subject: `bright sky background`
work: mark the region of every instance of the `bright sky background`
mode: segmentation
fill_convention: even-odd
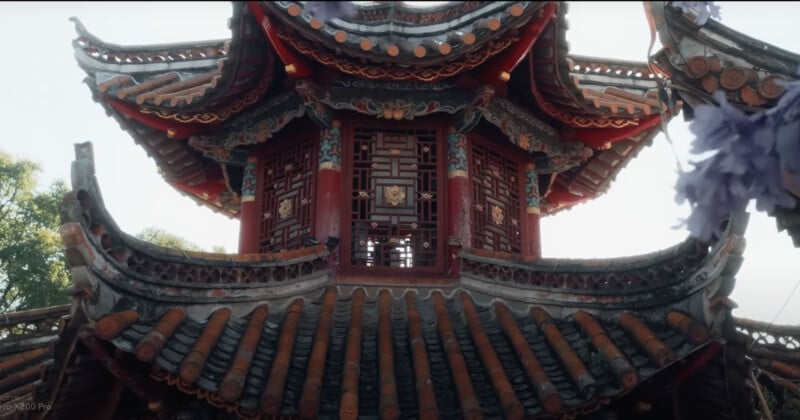
[[[72,40],[77,37],[69,16],[79,17],[89,30],[103,40],[123,45],[153,44],[230,38],[227,22],[233,8],[226,2],[182,3],[163,2],[137,3],[0,2],[0,43],[4,57],[0,75],[3,85],[0,107],[4,133],[0,141],[0,150],[41,164],[40,188],[59,178],[69,183],[74,142],[93,141],[97,176],[107,208],[123,230],[134,235],[147,227],[157,227],[178,235],[206,249],[219,245],[235,253],[238,240],[238,222],[203,207],[169,187],[159,176],[154,162],[91,98],[90,90],[81,82],[85,76],[73,57]],[[677,206],[673,200],[676,175],[674,154],[661,134],[619,176],[607,195],[542,221],[543,251],[546,257],[590,258],[635,255],[666,248],[686,238],[686,229],[674,227],[688,215],[688,205]],[[800,249],[794,248],[787,233],[778,233],[774,220],[752,208],[745,256],[732,297],[741,306],[733,314],[771,322],[800,278]],[[650,35],[641,2],[583,2],[570,4],[568,37],[573,54],[645,61]],[[764,41],[800,54],[800,32],[796,20],[800,12],[800,2],[721,2],[722,23]],[[691,136],[681,116],[671,122],[669,131],[682,164],[687,167]],[[776,323],[800,324],[800,290],[789,301]]]

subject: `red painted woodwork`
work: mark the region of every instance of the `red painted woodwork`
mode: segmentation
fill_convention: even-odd
[[[527,25],[520,30],[520,39],[509,48],[491,61],[483,66],[483,70],[478,73],[478,79],[485,83],[497,85],[507,81],[515,67],[523,60],[542,32],[542,31],[551,21],[559,8],[557,2],[548,2],[537,12],[537,16]]]
[[[448,248],[449,252],[450,276],[457,276],[460,272],[458,264],[458,256],[459,248],[472,245],[472,230],[470,212],[472,204],[468,177],[451,177],[447,179],[448,201],[447,224],[448,237],[453,239],[459,244],[457,245],[450,243]]]
[[[191,194],[196,194],[201,195],[206,194],[211,201],[216,198],[218,194],[225,190],[225,186],[223,180],[211,180],[200,184],[190,185],[184,182],[171,182],[168,184],[181,191]]]
[[[574,138],[588,146],[597,149],[603,148],[605,146],[623,140],[629,139],[645,130],[653,128],[661,122],[661,115],[655,115],[640,121],[638,125],[621,128],[593,128],[589,127],[583,128],[574,128]]]
[[[546,196],[546,200],[554,206],[558,207],[563,206],[568,206],[577,204],[588,201],[595,197],[590,195],[580,196],[568,192],[564,186],[558,184],[554,184],[551,190]]]
[[[526,212],[523,219],[524,235],[522,235],[522,240],[521,253],[523,257],[530,259],[541,259],[541,244],[540,215],[539,213],[530,213]]]
[[[342,212],[341,202],[342,192],[341,184],[342,180],[341,174],[341,170],[329,169],[321,169],[317,174],[317,183],[316,204],[315,210],[316,218],[314,222],[316,238],[319,242],[324,243],[330,237],[334,237],[339,238],[341,234]]]
[[[285,65],[287,75],[291,78],[304,78],[312,76],[311,66],[304,60],[298,56],[281,41],[274,27],[260,7],[257,1],[249,1],[248,8],[262,28],[265,36],[272,46],[274,50]]]
[[[257,253],[259,249],[258,244],[259,239],[258,234],[258,230],[254,228],[259,222],[259,207],[255,197],[251,195],[248,199],[243,193],[241,203],[240,220],[239,253],[246,254]],[[256,156],[250,156],[248,161],[256,160],[256,174],[264,166],[258,161]]]
[[[205,130],[211,130],[215,128],[213,125],[182,123],[172,120],[167,120],[151,115],[142,114],[139,108],[124,101],[118,100],[107,96],[106,100],[109,105],[121,113],[151,128],[167,133],[170,138],[177,140],[181,140]]]

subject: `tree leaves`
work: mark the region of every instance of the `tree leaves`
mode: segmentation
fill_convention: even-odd
[[[157,228],[151,227],[145,229],[137,235],[136,235],[138,239],[165,247],[193,251],[203,251],[200,247],[190,242],[184,238],[178,236]]]
[[[793,208],[797,199],[788,192],[784,178],[792,176],[800,158],[800,83],[786,83],[787,91],[775,106],[767,111],[748,115],[732,106],[720,90],[713,95],[719,106],[703,104],[696,107],[695,118],[690,125],[690,129],[695,136],[692,153],[706,153],[711,155],[695,163],[692,171],[680,174],[676,189],[676,202],[681,203],[688,199],[692,206],[692,213],[687,221],[688,229],[693,237],[706,241],[719,232],[720,222],[731,213],[743,212],[751,200],[755,200],[757,211],[771,212],[777,207]]]
[[[59,205],[67,189],[63,182],[56,182],[43,192],[36,191],[36,176],[40,168],[33,162],[15,159],[6,153],[0,152],[0,311],[22,310],[68,303],[68,298],[65,292],[69,279],[63,256],[63,245],[57,230],[60,224]]]

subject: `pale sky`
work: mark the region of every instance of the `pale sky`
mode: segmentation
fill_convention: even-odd
[[[180,3],[164,2],[138,3],[0,2],[0,44],[4,56],[0,76],[3,83],[0,110],[4,130],[0,150],[38,162],[42,167],[40,188],[59,178],[68,182],[74,142],[93,141],[97,176],[107,209],[123,230],[134,235],[147,227],[160,227],[206,249],[220,244],[231,253],[237,250],[238,222],[202,207],[170,187],[159,176],[154,162],[91,98],[90,90],[82,82],[85,75],[75,62],[71,42],[77,35],[68,18],[76,15],[91,32],[105,41],[125,45],[140,45],[230,38],[227,20],[233,10],[229,2]],[[688,231],[676,227],[688,214],[688,205],[677,206],[674,201],[674,188],[677,175],[674,155],[662,134],[658,136],[651,147],[645,149],[622,171],[606,196],[542,220],[542,245],[544,257],[591,258],[637,255],[665,248],[686,239]],[[730,297],[740,305],[734,315],[785,324],[800,324],[800,290],[794,294],[777,320],[775,316],[800,279],[800,249],[794,248],[787,233],[777,233],[775,221],[752,208],[744,262],[737,276],[737,286]],[[573,54],[645,61],[650,35],[641,2],[579,2],[570,4],[568,40]],[[785,49],[800,53],[799,2],[720,2],[723,24]],[[668,127],[676,152],[686,169],[691,136],[680,115]]]

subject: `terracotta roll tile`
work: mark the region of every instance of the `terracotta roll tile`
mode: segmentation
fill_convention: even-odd
[[[130,75],[121,75],[113,78],[109,80],[102,82],[98,84],[98,89],[101,93],[105,93],[109,89],[120,86],[135,83]]]
[[[300,416],[307,419],[316,418],[320,403],[320,398],[327,358],[327,353],[330,341],[333,315],[337,295],[335,289],[331,288],[325,294],[309,360],[307,373],[298,407]]]
[[[589,314],[579,309],[574,315],[575,320],[581,327],[584,332],[589,338],[593,345],[606,359],[609,363],[610,368],[625,389],[633,389],[639,382],[639,378],[635,368],[630,363],[616,345],[610,338],[600,323]]]
[[[23,382],[30,382],[33,378],[40,377],[42,374],[44,369],[44,365],[38,364],[0,379],[0,391],[5,390],[18,383]]]
[[[40,388],[42,387],[42,380],[37,380],[27,384],[13,389],[6,393],[0,394],[0,401],[11,401],[27,394],[36,392]]]
[[[220,395],[224,401],[231,402],[237,400],[241,395],[249,368],[254,354],[260,341],[263,330],[268,314],[268,306],[262,305],[255,309],[251,315],[233,361],[231,367],[224,377],[220,387]]]
[[[4,376],[10,371],[25,364],[36,360],[53,352],[51,347],[44,347],[23,352],[10,357],[4,360],[0,361],[0,377]]]
[[[151,362],[161,350],[166,342],[183,322],[186,316],[185,310],[181,308],[176,308],[170,310],[164,314],[155,327],[140,340],[136,347],[136,355],[138,359],[144,362]]]
[[[794,366],[784,362],[775,360],[768,360],[758,359],[757,364],[762,367],[769,370],[774,373],[779,375],[787,379],[796,380],[800,379],[800,367]]]
[[[112,339],[118,335],[124,330],[138,320],[138,313],[134,310],[126,310],[110,314],[98,321],[95,327],[95,335],[102,340],[108,340]]]
[[[519,401],[509,381],[501,362],[496,353],[494,347],[480,322],[476,308],[470,296],[465,292],[461,292],[460,297],[468,327],[474,343],[477,348],[486,371],[499,398],[507,419],[519,419],[523,418],[525,414],[523,406]]]
[[[776,75],[767,75],[759,81],[757,91],[759,95],[769,100],[776,99],[782,95],[785,89],[779,82],[785,80],[784,76]]]
[[[556,387],[552,383],[544,371],[540,362],[533,352],[529,344],[518,327],[510,310],[504,305],[497,302],[494,306],[496,315],[501,327],[511,342],[518,357],[520,362],[534,386],[537,392],[540,401],[545,410],[550,413],[560,412],[563,406],[563,402]]]
[[[710,337],[707,328],[698,321],[683,313],[679,312],[670,312],[667,316],[666,320],[667,324],[675,330],[679,332],[691,343],[696,345],[708,341]]]
[[[231,315],[231,311],[225,307],[214,312],[194,346],[190,353],[185,357],[180,366],[179,373],[182,379],[189,383],[194,383],[199,379],[208,358],[215,347]]]
[[[632,336],[639,346],[647,353],[650,358],[657,366],[662,368],[676,360],[676,356],[672,349],[671,349],[654,335],[654,334],[644,323],[634,316],[627,313],[620,315],[619,322],[628,334]]]
[[[405,294],[409,338],[413,361],[414,373],[419,411],[419,416],[421,420],[437,420],[439,417],[434,388],[427,351],[424,339],[421,319],[416,302],[417,296],[415,292],[409,292]]]
[[[194,77],[193,78],[168,84],[160,87],[148,92],[141,93],[136,96],[135,101],[139,105],[143,104],[148,100],[153,99],[160,95],[171,93],[204,84],[210,82],[212,78],[218,74],[218,71],[214,71],[209,73]]]
[[[379,295],[379,327],[378,332],[379,372],[380,394],[379,410],[381,419],[397,419],[400,415],[397,391],[394,360],[393,345],[392,318],[392,297],[390,292],[386,290],[382,290]]]
[[[483,414],[476,396],[474,390],[470,377],[469,371],[457,340],[451,321],[447,312],[445,300],[441,292],[436,291],[432,295],[438,328],[443,347],[447,356],[456,390],[458,395],[463,417],[469,419],[483,419]]]
[[[345,352],[345,361],[343,369],[342,388],[342,392],[339,415],[341,419],[349,420],[358,418],[360,366],[362,339],[362,332],[364,301],[365,295],[363,289],[357,289],[353,292],[352,303],[351,316]]]
[[[555,325],[549,315],[541,307],[533,307],[530,312],[546,339],[548,343],[557,356],[584,397],[589,398],[593,397],[597,389],[597,384],[595,379],[591,374],[572,348],[569,343],[560,331]]]
[[[171,72],[154,78],[134,86],[121,89],[117,92],[117,99],[125,99],[128,95],[137,94],[161,86],[179,79],[179,75],[175,72]]]
[[[296,339],[298,329],[303,308],[303,299],[295,299],[288,309],[285,318],[278,341],[276,353],[272,365],[267,383],[261,399],[261,407],[268,415],[275,415],[280,410],[293,353],[294,344]]]

